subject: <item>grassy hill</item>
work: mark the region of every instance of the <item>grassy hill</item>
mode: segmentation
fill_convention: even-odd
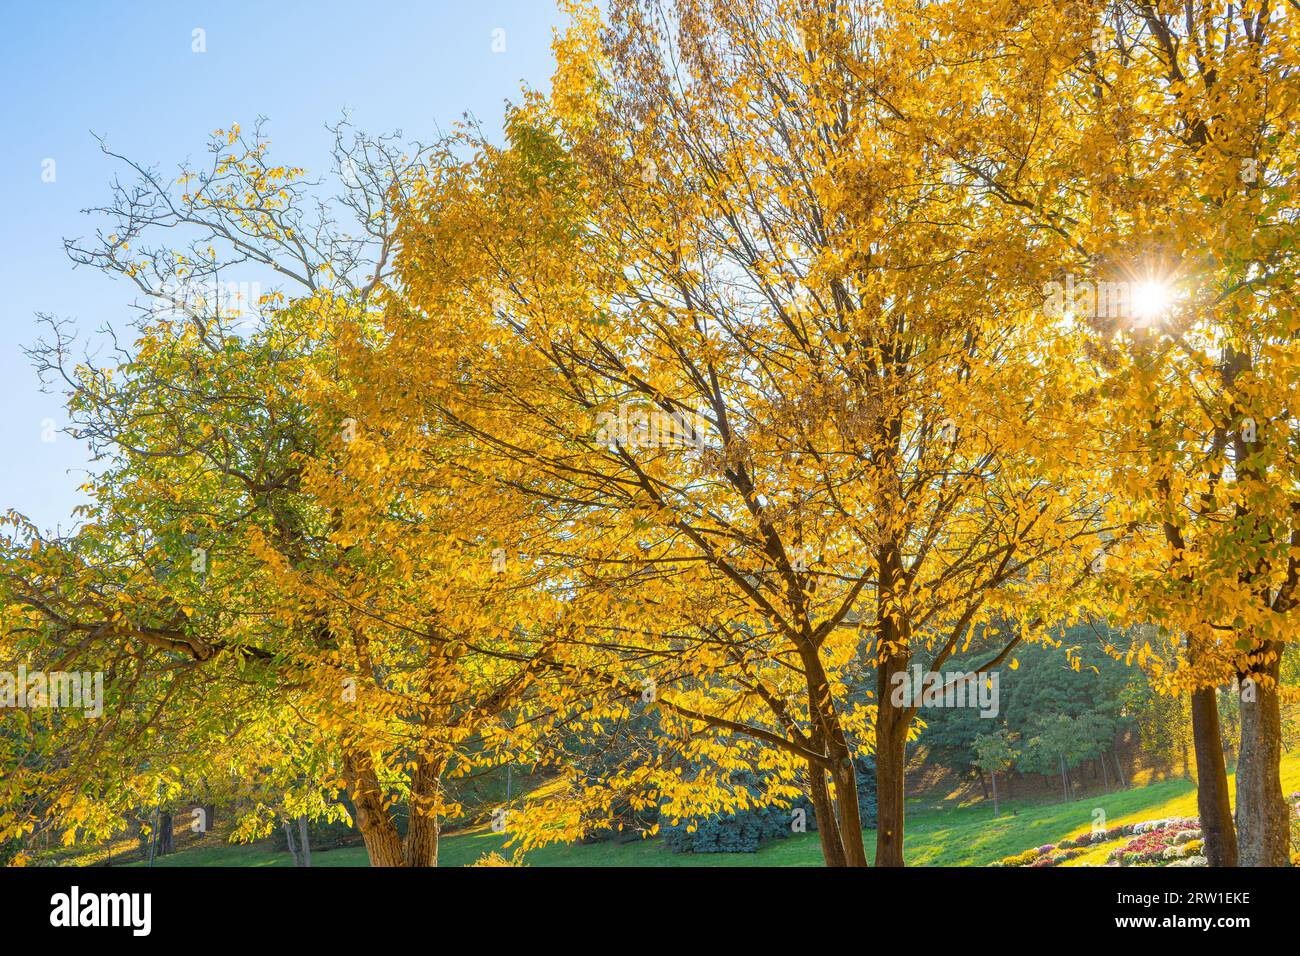
[[[1167,780],[1065,803],[1005,801],[1001,818],[994,820],[990,802],[959,805],[955,801],[909,800],[906,862],[920,866],[983,866],[1035,846],[1056,842],[1089,830],[1100,808],[1108,826],[1174,816],[1196,816],[1195,785],[1184,780]],[[626,844],[607,843],[549,847],[530,852],[523,861],[529,866],[816,866],[822,863],[817,835],[807,834],[773,842],[752,854],[673,854],[658,839]],[[265,845],[245,846],[230,845],[186,850],[158,860],[156,866],[291,866],[289,855]],[[444,837],[441,848],[442,866],[465,866],[493,851],[509,856],[502,836],[485,829]],[[364,849],[349,848],[313,853],[313,866],[367,866]],[[1284,793],[1300,792],[1300,753],[1285,755],[1282,766]],[[1069,865],[1101,864],[1113,845],[1092,848]],[[869,858],[874,853],[875,831],[865,832]]]

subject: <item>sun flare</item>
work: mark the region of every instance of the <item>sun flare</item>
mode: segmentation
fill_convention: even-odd
[[[1173,304],[1173,292],[1166,283],[1151,280],[1137,284],[1132,290],[1131,307],[1133,317],[1139,324],[1149,325],[1160,320],[1166,315]]]

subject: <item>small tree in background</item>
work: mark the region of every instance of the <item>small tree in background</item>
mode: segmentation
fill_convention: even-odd
[[[975,765],[981,770],[989,774],[992,782],[992,792],[995,819],[1000,816],[1000,810],[996,778],[996,773],[1009,771],[1014,765],[1019,753],[1014,747],[1016,736],[1010,734],[1004,729],[1000,729],[994,733],[976,736],[973,746],[976,756]]]
[[[1059,772],[1062,783],[1063,802],[1068,802],[1074,793],[1068,770],[1078,765],[1085,755],[1083,742],[1079,738],[1082,720],[1062,715],[1041,720],[1034,736],[1027,741],[1022,760],[1021,768],[1047,775]]]

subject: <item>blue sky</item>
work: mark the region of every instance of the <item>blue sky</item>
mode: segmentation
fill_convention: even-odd
[[[36,312],[72,319],[86,334],[107,323],[125,328],[134,296],[126,284],[85,268],[73,270],[62,249],[62,238],[93,235],[97,222],[80,210],[106,202],[115,164],[101,153],[91,131],[104,137],[112,150],[170,173],[186,158],[202,159],[209,132],[236,122],[248,129],[263,114],[278,162],[328,172],[330,135],[324,127],[348,110],[354,125],[371,133],[400,130],[410,138],[429,140],[468,110],[495,131],[506,99],[517,99],[522,85],[545,86],[550,75],[552,30],[562,20],[550,0],[247,2],[7,3],[0,7],[0,83],[6,146],[0,153],[0,288],[0,509],[15,508],[46,528],[69,528],[88,460],[84,447],[48,427],[64,425],[61,395],[44,394],[22,348],[37,339]],[[195,28],[203,29],[206,53],[192,51]],[[504,30],[505,52],[493,52],[494,30]],[[41,180],[49,159],[54,160],[54,182]]]

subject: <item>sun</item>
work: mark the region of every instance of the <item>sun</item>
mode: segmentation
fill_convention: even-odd
[[[1141,325],[1150,325],[1164,317],[1173,304],[1173,293],[1167,284],[1152,280],[1136,283],[1132,289],[1130,305],[1133,318]]]

